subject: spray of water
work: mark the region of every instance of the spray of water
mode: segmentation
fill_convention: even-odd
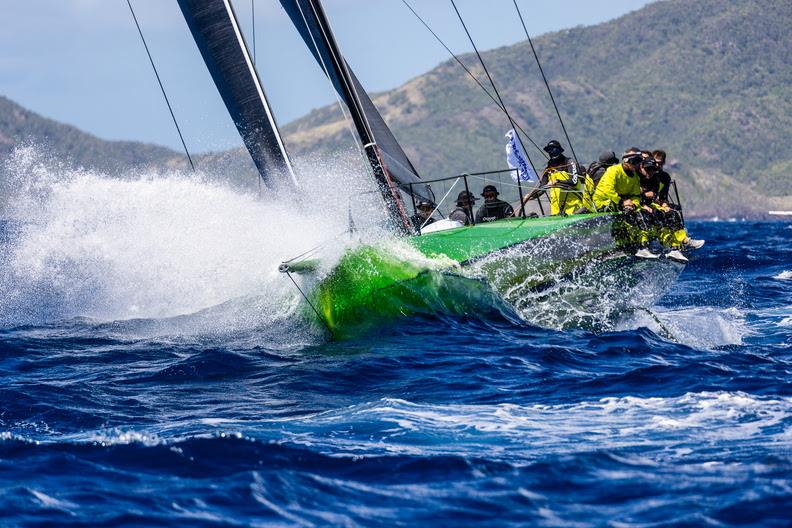
[[[2,247],[0,289],[0,321],[4,326],[84,316],[102,320],[167,318],[207,310],[240,298],[258,297],[258,302],[246,304],[267,319],[288,315],[297,305],[296,289],[276,270],[279,263],[317,245],[331,241],[347,227],[347,195],[361,195],[366,180],[342,164],[334,167],[303,167],[312,174],[311,183],[297,195],[248,195],[224,183],[219,175],[142,172],[115,178],[89,171],[64,169],[48,161],[33,147],[16,150],[3,167],[12,184],[5,213],[7,237]],[[251,324],[267,324],[252,314],[237,314],[251,319]]]
[[[349,213],[352,209],[358,227],[367,232],[365,243],[385,244],[395,255],[431,269],[448,264],[431,260],[402,244],[382,240],[383,232],[376,229],[384,217],[371,181],[357,164],[345,158],[297,160],[298,172],[306,183],[298,193],[246,193],[223,181],[223,175],[143,172],[114,177],[83,170],[67,169],[34,148],[18,148],[1,167],[8,180],[5,237],[0,246],[0,325],[36,324],[85,316],[99,321],[144,320],[159,333],[211,333],[276,327],[293,334],[295,325],[306,327],[300,295],[288,279],[277,271],[278,264],[321,244],[325,273],[352,242],[342,234],[348,227]],[[596,307],[572,301],[592,285],[579,281],[560,286],[565,292],[507,292],[505,296],[529,323],[560,329],[581,326],[598,330],[611,329],[610,309],[619,303],[599,295]],[[700,341],[700,325],[675,325],[677,318],[662,317],[664,326],[672,327],[677,338],[699,347],[739,342],[743,333],[731,317],[723,317],[716,336]],[[627,325],[655,327],[656,320],[640,316]],[[484,272],[474,267],[464,272],[476,277]],[[531,256],[541,260],[543,253],[535,248]]]

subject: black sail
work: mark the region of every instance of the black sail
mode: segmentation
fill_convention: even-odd
[[[286,178],[296,184],[294,173],[283,140],[259,79],[231,4],[230,0],[178,0],[180,8],[207,67],[226,106],[262,178],[265,183]]]
[[[422,183],[415,168],[389,128],[363,87],[341,54],[335,41],[319,0],[280,0],[281,4],[319,65],[331,81],[334,87],[350,111],[352,119],[377,177],[378,164],[380,164],[385,176],[401,189],[422,198],[432,200],[432,192],[428,186]]]
[[[347,63],[347,68],[353,85],[360,101],[374,139],[384,155],[388,170],[400,184],[419,183],[420,179],[417,171],[388,126],[352,70]]]

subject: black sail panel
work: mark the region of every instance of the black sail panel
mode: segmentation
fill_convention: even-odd
[[[415,183],[421,182],[417,171],[372,101],[352,70],[347,64],[351,80],[359,98],[373,136],[380,149],[387,157],[388,169],[401,184]]]
[[[232,7],[229,0],[178,0],[181,11],[228,111],[236,126],[264,182],[274,181],[279,178],[288,178],[292,183],[296,183],[293,170],[281,135],[257,74]]]
[[[280,0],[281,4],[319,65],[329,78],[337,92],[349,108],[364,147],[368,144],[376,144],[384,168],[397,185],[408,192],[412,183],[412,193],[419,197],[432,200],[432,193],[428,186],[422,183],[416,170],[361,84],[343,57],[334,56],[338,51],[332,47],[330,31],[317,17],[317,12],[322,12],[318,0]]]

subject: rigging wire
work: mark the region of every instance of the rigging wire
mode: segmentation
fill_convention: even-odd
[[[309,298],[300,287],[292,276],[290,272],[286,271],[285,273],[297,289],[307,303],[312,309],[319,319],[323,325],[330,333],[332,336],[332,330],[328,324],[325,319],[314,305]]]
[[[316,55],[328,81],[331,90],[334,95],[339,108],[355,145],[361,155],[366,157],[360,139],[354,130],[352,120],[345,109],[344,104],[334,85],[327,65],[322,55],[321,51],[312,31],[310,31],[307,19],[300,2],[295,2],[312,42]]]
[[[513,0],[514,5],[517,12],[526,36],[542,77],[562,128],[563,132],[572,152],[576,164],[579,165],[578,159],[576,155],[575,150],[559,110],[557,103],[553,94],[534,45],[528,31],[521,11],[518,5],[517,0]]]
[[[488,70],[478,49],[456,5],[455,0],[450,0],[453,7],[460,21],[482,67],[507,117],[519,140],[520,137],[513,119],[508,111],[506,106],[497,88],[491,75]],[[527,152],[525,152],[528,161],[535,174],[538,174],[533,162]]]
[[[414,9],[406,0],[401,0],[402,2],[441,45],[453,58],[458,64],[477,84],[496,105],[501,111],[505,112],[504,108],[492,94],[461,60],[445,43],[420,15]],[[543,150],[518,123],[515,123],[517,127],[535,148],[546,158],[549,156]]]
[[[126,0],[139,34],[142,41],[162,93],[182,144],[186,155],[193,172],[196,170],[193,161],[186,144],[178,123],[158,72],[136,16],[130,0]]]
[[[366,153],[366,157],[372,165],[372,170],[376,178],[377,171],[367,150],[370,146],[374,147],[378,164],[388,185],[393,201],[397,208],[406,229],[410,229],[410,223],[409,218],[404,208],[400,194],[394,187],[389,173],[382,162],[379,148],[374,137],[373,130],[365,111],[358,111],[363,121],[370,142],[362,146]],[[346,61],[337,46],[333,45],[326,48],[334,61],[343,72],[339,80],[343,82],[357,107],[362,108],[360,97],[354,84],[350,80],[350,74]],[[324,17],[324,13],[320,18],[321,5],[313,2],[309,2],[312,11],[325,42],[330,44],[333,40],[329,27],[325,27],[326,24],[319,23]]]

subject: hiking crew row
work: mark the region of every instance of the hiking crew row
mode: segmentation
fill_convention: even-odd
[[[665,170],[666,154],[663,150],[648,151],[635,148],[628,149],[619,160],[613,151],[604,152],[587,169],[564,154],[564,149],[558,140],[552,140],[544,148],[549,158],[537,187],[523,197],[518,209],[531,200],[537,200],[546,192],[550,205],[550,215],[567,215],[608,212],[623,213],[615,226],[615,234],[623,247],[634,250],[637,258],[659,258],[659,254],[649,248],[654,240],[664,249],[668,258],[685,262],[684,250],[701,248],[705,241],[692,239],[688,235],[680,206],[669,199],[669,191],[673,181]],[[470,191],[463,191],[457,196],[456,207],[446,218],[462,225],[493,221],[515,216],[515,207],[498,198],[498,189],[493,185],[486,185],[481,193],[485,201],[474,214],[473,206],[478,199]],[[419,232],[434,221],[435,205],[427,201],[419,201],[412,222]]]

